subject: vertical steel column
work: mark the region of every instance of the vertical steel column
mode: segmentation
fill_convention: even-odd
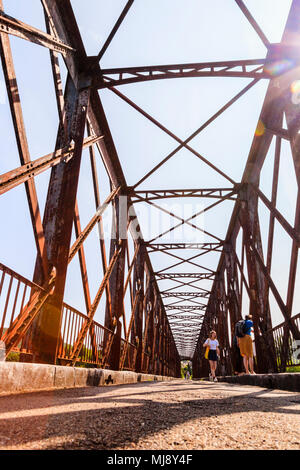
[[[157,324],[158,330],[158,337],[157,360],[157,373],[160,375],[162,375],[162,348],[163,336],[162,317],[163,319],[162,310],[162,305],[160,305],[158,320],[158,326]]]
[[[115,198],[113,205],[113,210],[112,233],[110,252],[110,259],[111,259],[120,240],[121,243],[121,252],[111,274],[109,281],[109,289],[111,301],[111,306],[112,318],[108,307],[107,307],[105,319],[105,326],[109,329],[113,329],[115,322],[117,323],[110,354],[110,367],[114,370],[119,370],[120,360],[122,326],[120,318],[124,316],[124,305],[123,301],[124,293],[125,261],[126,255],[127,233],[127,197],[122,194]]]
[[[133,284],[133,291],[134,297],[139,290],[139,294],[134,316],[135,316],[136,337],[133,338],[133,342],[137,348],[136,365],[136,372],[141,372],[142,367],[143,337],[143,326],[144,304],[144,298],[145,292],[144,288],[145,264],[145,247],[141,246],[138,252],[135,263],[134,267]]]
[[[227,278],[227,282],[228,290],[227,295],[231,329],[231,356],[232,364],[234,364],[234,370],[241,372],[242,370],[242,359],[238,348],[234,346],[234,335],[235,325],[242,317],[240,300],[241,296],[240,296],[238,283],[237,264],[234,255],[234,248],[229,244],[224,245],[225,257],[225,262]]]
[[[147,351],[150,355],[149,360],[148,372],[152,374],[154,373],[154,351],[153,347],[155,342],[155,319],[157,304],[158,296],[157,298],[157,293],[154,287],[154,281],[152,278],[151,283],[150,292],[149,294],[150,298],[151,306],[149,314],[148,337],[148,341],[147,342],[148,344]]]
[[[162,312],[161,331],[161,350],[160,348],[161,354],[161,375],[165,375],[166,355],[166,320],[164,312]]]
[[[74,156],[68,163],[60,163],[52,169],[45,209],[44,219],[43,223],[48,257],[50,266],[56,277],[54,293],[42,309],[33,327],[33,358],[34,362],[54,363],[56,359],[56,351],[59,339],[61,314],[68,263],[71,235],[74,218],[76,197],[80,167],[87,110],[89,102],[89,80],[83,84],[81,89],[77,90],[70,76],[68,76],[65,97],[65,112],[64,121],[60,125],[56,145],[56,149],[67,147],[74,141]],[[35,281],[43,279],[37,262],[34,277]]]
[[[157,374],[157,365],[158,345],[158,340],[159,332],[158,328],[159,322],[159,314],[161,306],[160,300],[159,302],[156,302],[156,305],[154,313],[154,334],[152,348],[152,366],[153,374]]]
[[[153,340],[153,333],[154,311],[155,305],[154,288],[153,283],[154,285],[154,280],[153,276],[149,271],[149,285],[147,291],[145,301],[146,299],[145,306],[146,304],[145,311],[146,316],[145,321],[145,328],[143,342],[143,360],[144,362],[145,352],[148,358],[147,361],[147,370],[145,370],[146,373],[150,373],[151,365],[151,354],[148,356],[151,350],[150,344]]]
[[[273,338],[267,333],[272,327],[269,303],[265,304],[264,292],[266,288],[265,284],[266,280],[254,254],[252,246],[254,246],[263,260],[263,255],[258,216],[258,197],[248,185],[241,192],[241,202],[240,220],[244,232],[244,236],[250,292],[250,311],[253,316],[256,352],[258,372],[264,373],[277,372],[277,367],[274,343]]]
[[[225,288],[225,284],[224,273],[220,277],[219,282],[217,286],[218,297],[216,305],[216,317],[218,322],[217,329],[217,334],[219,339],[221,355],[220,359],[221,365],[219,372],[223,375],[231,375],[232,371],[231,356],[230,352],[229,335],[228,327],[227,308],[227,302]]]

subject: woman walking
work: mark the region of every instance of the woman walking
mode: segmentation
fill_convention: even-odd
[[[202,347],[207,347],[209,348],[208,357],[210,368],[211,373],[210,374],[210,380],[216,382],[217,382],[217,377],[216,379],[215,373],[217,365],[218,356],[220,356],[219,345],[216,332],[213,329],[210,333],[209,337],[205,342]]]

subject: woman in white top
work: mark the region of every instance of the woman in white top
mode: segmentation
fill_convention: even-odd
[[[209,347],[208,360],[209,358],[210,369],[211,373],[210,374],[210,380],[216,382],[217,382],[217,377],[216,379],[215,373],[217,365],[218,356],[220,355],[219,347],[219,343],[217,339],[217,335],[215,331],[213,329],[210,333],[209,337],[205,342],[202,347]]]

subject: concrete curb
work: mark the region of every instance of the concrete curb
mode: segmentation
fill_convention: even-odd
[[[74,367],[50,365],[13,362],[0,362],[0,395],[7,394],[69,388],[93,386],[101,386],[127,384],[150,381],[168,381],[175,379],[172,377],[137,373],[128,371],[114,371],[106,369],[101,369],[93,368],[89,369]]]
[[[232,376],[218,377],[218,382],[225,382],[244,385],[250,385],[257,386],[265,388],[274,389],[278,389],[290,391],[300,392],[300,373],[280,373],[276,374],[260,374],[252,375]]]

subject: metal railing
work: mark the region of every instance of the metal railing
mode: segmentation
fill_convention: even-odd
[[[106,367],[109,365],[107,362],[113,337],[113,332],[95,321],[93,321],[88,333],[85,338],[77,362],[82,363],[98,365],[102,367]],[[74,346],[84,322],[88,317],[79,311],[65,303],[64,302],[61,323],[61,336],[58,347],[57,358],[67,362],[70,360]]]
[[[128,341],[121,339],[121,353],[120,355],[122,363],[122,370],[126,370],[133,371],[135,370],[136,359],[137,355],[137,347]]]
[[[44,291],[41,287],[35,284],[4,265],[0,263],[0,340],[2,340],[4,333],[10,329],[15,319],[20,315],[34,293],[38,291]],[[86,364],[97,365],[101,367],[108,367],[108,359],[114,333],[97,322],[93,321],[89,331],[84,341],[82,349],[78,358],[77,362]],[[61,336],[59,342],[57,353],[57,358],[62,362],[67,363],[70,358],[75,343],[84,320],[88,317],[65,303],[63,305],[61,321]],[[12,352],[19,353],[24,353],[29,356],[32,355],[31,334],[31,327],[29,329],[19,344],[14,347]]]
[[[142,371],[142,372],[147,373],[148,373],[149,368],[149,364],[151,355],[149,353],[145,352],[143,354]]]
[[[297,358],[297,344],[294,340],[293,336],[287,324],[287,322],[283,322],[272,329],[271,331],[273,335],[276,354],[277,362],[279,368],[282,364],[282,358],[285,357],[285,366],[288,367],[300,365],[300,357]],[[290,318],[294,322],[300,332],[300,313]],[[298,348],[300,353],[300,343],[298,343]]]
[[[4,334],[12,325],[16,318],[20,315],[30,299],[31,296],[38,291],[42,291],[42,288],[17,273],[1,263],[0,264],[0,340],[2,340]],[[13,350],[15,352],[31,353],[31,346],[30,335],[27,334],[24,338]]]

